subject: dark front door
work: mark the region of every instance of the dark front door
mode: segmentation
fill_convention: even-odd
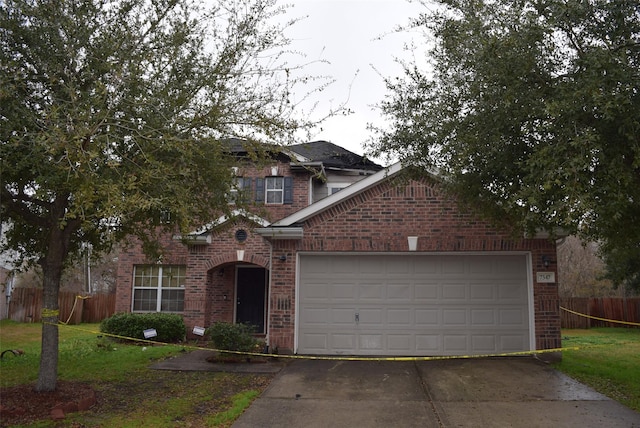
[[[236,323],[246,323],[256,326],[256,333],[264,333],[265,319],[266,282],[266,269],[262,268],[244,267],[238,267],[237,272],[236,299]]]

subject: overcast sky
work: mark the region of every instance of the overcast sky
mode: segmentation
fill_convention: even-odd
[[[387,94],[382,77],[398,76],[402,74],[401,68],[393,59],[399,57],[408,58],[409,54],[403,51],[403,45],[413,39],[420,41],[417,33],[397,33],[393,31],[397,26],[406,24],[411,16],[416,16],[425,9],[419,3],[402,0],[282,0],[284,4],[292,4],[287,13],[289,17],[307,17],[285,32],[292,41],[292,47],[305,53],[307,60],[326,60],[329,64],[318,64],[306,70],[312,75],[329,75],[336,79],[335,83],[319,97],[318,113],[322,112],[333,106],[345,103],[354,113],[346,117],[335,117],[324,123],[322,129],[313,134],[313,140],[324,139],[360,154],[364,152],[363,144],[371,134],[366,128],[367,123],[381,123],[381,117],[374,107]]]

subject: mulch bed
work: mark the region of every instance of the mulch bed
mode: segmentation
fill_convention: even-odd
[[[91,402],[95,403],[96,394],[92,387],[80,382],[58,381],[56,390],[52,392],[34,392],[34,384],[19,385],[11,387],[1,388],[0,393],[1,398],[0,407],[0,427],[7,427],[22,424],[27,424],[35,421],[52,418],[52,410],[56,407],[63,410],[63,414],[78,410],[78,403],[84,402],[86,404]]]

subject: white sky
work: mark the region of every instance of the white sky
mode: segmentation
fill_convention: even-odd
[[[313,133],[312,140],[327,140],[359,154],[364,154],[363,144],[370,136],[370,132],[366,129],[367,123],[381,124],[381,118],[374,106],[384,98],[387,93],[382,77],[401,76],[402,70],[394,58],[408,58],[409,54],[402,47],[413,39],[424,42],[418,33],[396,33],[392,31],[399,25],[406,25],[411,17],[424,11],[424,7],[418,3],[405,0],[282,0],[284,4],[291,4],[286,17],[307,17],[284,33],[293,41],[291,47],[306,54],[306,60],[326,60],[329,64],[318,64],[305,69],[309,75],[329,75],[337,81],[313,100],[321,102],[317,108],[318,114],[324,113],[331,107],[343,103],[354,112],[350,115],[335,117],[327,120],[320,129]]]

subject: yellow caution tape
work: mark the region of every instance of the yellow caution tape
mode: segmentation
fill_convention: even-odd
[[[593,319],[606,322],[622,324],[626,325],[639,326],[640,326],[640,323],[629,322],[625,321],[615,320],[603,318],[592,316],[574,311],[563,307],[561,305],[560,309],[573,314],[587,318]]]
[[[43,308],[41,311],[41,316],[42,318],[46,318],[57,317],[59,314],[59,310],[58,310]]]
[[[461,359],[483,358],[494,357],[526,356],[548,353],[552,353],[573,350],[578,350],[581,348],[576,346],[539,350],[534,350],[503,353],[470,355],[442,356],[391,357],[342,356],[320,356],[277,354],[223,350],[212,348],[201,347],[182,344],[174,344],[117,335],[64,324],[54,324],[77,330],[114,338],[163,346],[177,346],[184,349],[197,350],[203,350],[222,353],[246,356],[288,359],[315,360],[344,361],[429,361],[438,360]]]
[[[66,322],[60,322],[63,324],[67,325],[70,321],[76,308],[77,303],[79,299],[82,300],[84,300],[89,298],[92,296],[84,296],[76,295],[70,314]]]

